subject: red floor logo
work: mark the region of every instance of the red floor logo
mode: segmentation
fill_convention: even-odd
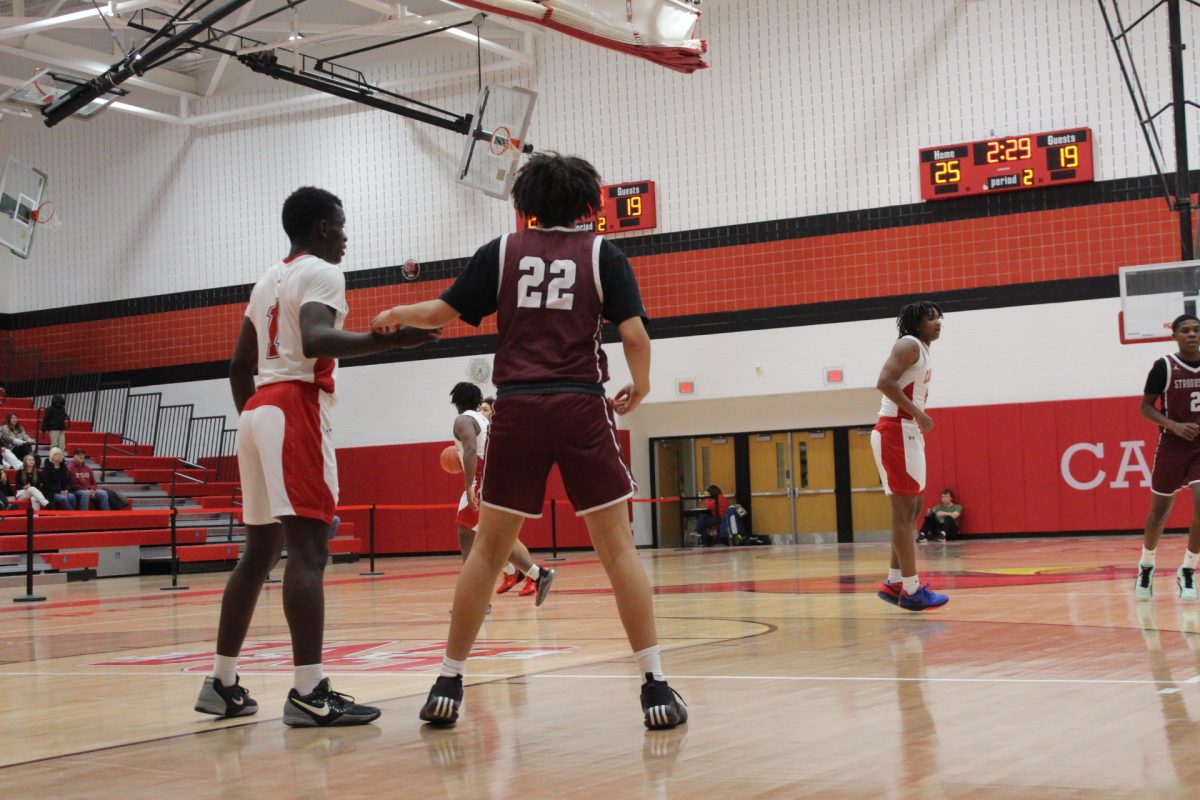
[[[322,664],[328,671],[359,672],[385,672],[426,671],[441,665],[446,644],[442,642],[407,648],[403,643],[394,641],[371,642],[326,642],[323,652]],[[286,672],[293,668],[290,641],[273,641],[247,644],[238,659],[238,672]],[[532,646],[516,640],[477,641],[470,653],[469,659],[499,659],[524,660],[576,651],[575,647]],[[93,663],[94,666],[180,666],[184,672],[205,672],[211,669],[214,655],[212,651],[193,651],[144,656],[134,656]]]

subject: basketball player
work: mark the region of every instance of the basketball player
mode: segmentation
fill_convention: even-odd
[[[489,419],[481,411],[482,392],[474,383],[460,382],[451,389],[451,399],[459,414],[455,421],[453,431],[463,465],[464,491],[460,500],[456,520],[459,544],[464,561],[469,556],[479,518],[479,506],[478,491],[482,483]],[[555,570],[540,567],[534,563],[526,546],[517,539],[504,569],[504,575],[496,594],[504,594],[524,578],[525,584],[519,592],[520,597],[536,594],[535,607],[543,603],[555,576]]]
[[[637,487],[620,457],[614,415],[635,410],[649,390],[650,341],[643,324],[646,316],[630,264],[614,245],[573,225],[600,206],[600,178],[593,166],[582,159],[544,152],[531,157],[517,175],[512,193],[517,211],[538,219],[541,227],[503,235],[480,248],[454,284],[438,299],[384,311],[372,322],[378,331],[402,324],[435,329],[458,317],[475,326],[492,313],[498,313],[498,342],[493,371],[498,393],[490,434],[476,542],[457,582],[448,644],[441,672],[419,716],[434,725],[453,725],[459,716],[464,666],[485,614],[490,584],[508,557],[525,518],[541,516],[547,476],[553,464],[559,465],[570,500],[584,520],[597,553],[611,581],[621,621],[645,679],[640,698],[647,728],[670,729],[687,721],[687,711],[663,677],[649,582],[634,547],[626,503]],[[617,326],[633,380],[610,400],[603,396],[608,364],[599,339],[604,319]]]
[[[933,428],[933,421],[924,411],[931,374],[929,346],[941,335],[942,312],[935,303],[924,301],[903,306],[897,319],[899,336],[877,379],[877,387],[883,395],[879,419],[871,434],[871,444],[884,489],[890,500],[892,511],[892,548],[889,575],[877,595],[884,600],[907,610],[920,611],[945,605],[950,599],[920,584],[916,563],[916,550],[913,531],[925,481],[924,435]]]
[[[283,581],[283,606],[293,642],[294,684],[285,703],[283,720],[286,725],[306,727],[365,724],[379,717],[380,709],[356,704],[350,696],[333,691],[321,665],[324,621],[323,571],[328,557],[327,537],[337,500],[338,486],[330,422],[338,357],[366,355],[436,340],[441,331],[404,328],[388,334],[342,331],[347,309],[344,275],[338,267],[346,249],[345,218],[340,199],[325,190],[303,186],[283,203],[282,223],[291,244],[287,257],[269,268],[253,289],[230,365],[230,382],[239,417],[237,440],[246,534],[245,551],[228,581],[222,601],[214,670],[204,683],[194,709],[223,718],[253,714],[258,706],[238,680],[236,665],[263,583],[286,543],[288,555]]]
[[[1193,501],[1193,514],[1189,530],[1187,550],[1182,564],[1175,573],[1180,599],[1196,600],[1195,571],[1200,555],[1200,406],[1200,319],[1190,314],[1182,314],[1172,322],[1172,334],[1180,351],[1157,360],[1148,374],[1140,409],[1143,416],[1161,428],[1153,466],[1151,482],[1152,498],[1144,529],[1144,541],[1135,584],[1136,600],[1152,600],[1157,546],[1177,492],[1186,486],[1190,490]],[[1156,403],[1161,400],[1161,410]]]

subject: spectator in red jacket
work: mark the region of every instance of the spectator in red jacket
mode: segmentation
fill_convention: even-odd
[[[711,546],[716,540],[727,539],[727,533],[723,536],[721,532],[726,514],[729,508],[729,502],[717,485],[710,485],[707,489],[708,497],[704,500],[705,512],[698,517],[698,531],[702,538],[702,543],[706,546]]]
[[[68,466],[71,476],[71,491],[76,498],[78,510],[88,511],[91,503],[94,500],[100,510],[110,510],[108,493],[97,484],[91,469],[86,463],[86,455],[84,449],[75,449],[73,456],[73,460]]]

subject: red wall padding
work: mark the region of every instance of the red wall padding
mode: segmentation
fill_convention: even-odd
[[[439,465],[439,454],[451,441],[337,449],[341,505],[376,504],[416,505],[425,504],[457,504],[463,489],[462,476],[445,473]],[[442,553],[458,551],[454,510],[376,510],[376,552],[382,554]],[[557,499],[557,541],[559,547],[591,547],[585,525],[574,513],[556,467],[547,482],[545,513],[541,519],[526,520],[520,538],[531,549],[550,549],[551,543],[550,498]],[[345,512],[342,518],[354,522],[356,535],[363,539],[365,549],[369,526],[369,512]],[[629,435],[627,431],[618,431],[623,457],[629,462]]]
[[[1136,467],[1134,452],[1139,450],[1147,467],[1152,467],[1159,430],[1139,414],[1140,397],[1129,397],[990,406],[930,409],[936,426],[926,439],[928,471],[925,506],[933,505],[942,487],[952,487],[964,507],[964,534],[1076,531],[1141,530],[1150,500],[1150,489],[1141,485],[1146,475],[1135,467],[1124,474],[1129,487],[1111,486],[1119,480],[1123,458]],[[1080,450],[1069,461],[1070,472],[1077,483],[1089,484],[1105,473],[1094,488],[1074,488],[1063,474],[1063,454],[1072,446],[1083,442],[1103,447],[1103,456]],[[1186,527],[1191,516],[1191,500],[1182,492],[1168,521],[1168,527]]]

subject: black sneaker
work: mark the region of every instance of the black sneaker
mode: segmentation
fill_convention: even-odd
[[[426,702],[422,708],[419,715],[420,719],[437,727],[449,727],[456,724],[463,696],[462,676],[439,676],[430,691]]]
[[[646,680],[641,689],[641,704],[645,716],[644,723],[646,728],[653,730],[661,730],[670,729],[687,722],[688,717],[686,706],[683,702],[681,696],[664,681],[655,680],[651,673],[645,673]]]
[[[218,678],[209,676],[205,680],[194,707],[196,711],[224,718],[252,715],[257,712],[258,706],[235,676],[235,683],[227,688]]]
[[[289,691],[283,715],[283,723],[295,727],[317,727],[359,725],[370,723],[382,714],[378,708],[356,704],[352,696],[332,691],[330,678],[324,678],[310,694],[302,696],[294,688]]]
[[[920,542],[919,543],[928,541],[928,537],[924,532],[920,532],[916,538],[916,542]]]

